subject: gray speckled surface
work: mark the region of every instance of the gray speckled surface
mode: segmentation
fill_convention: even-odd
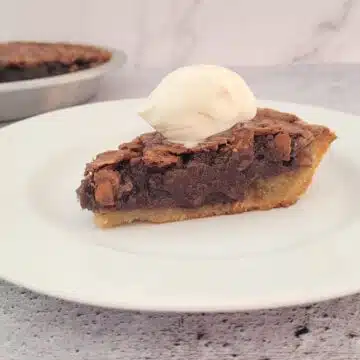
[[[84,360],[112,360],[116,359],[145,360],[179,359],[196,360],[202,359],[211,360],[233,359],[246,360],[356,360],[360,359],[360,296],[358,295],[305,307],[231,314],[154,314],[108,310],[69,303],[33,293],[4,282],[0,282],[0,360],[33,360],[37,359]],[[239,69],[259,97],[266,99],[282,100],[319,105],[349,112],[360,114],[360,65],[305,65],[296,67],[248,68]],[[144,96],[157,82],[165,71],[148,71],[109,77],[103,86],[97,100]]]

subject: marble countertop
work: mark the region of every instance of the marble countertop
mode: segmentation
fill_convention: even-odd
[[[63,0],[55,12],[47,0],[39,0],[33,1],[19,0],[6,3],[6,15],[2,19],[0,41],[25,39],[30,40],[87,42],[122,49],[128,54],[130,66],[136,69],[143,68],[173,66],[195,63],[210,63],[234,65],[268,65],[297,63],[360,62],[360,48],[357,44],[360,22],[360,0],[303,0],[299,1],[277,0],[228,0],[224,1],[212,0],[155,0],[87,0],[85,10],[82,1]]]
[[[266,311],[246,312],[231,314],[174,314],[129,312],[109,310],[71,303],[37,294],[0,281],[0,360],[116,360],[165,360],[169,359],[206,360],[234,359],[247,360],[360,360],[360,294],[309,306]],[[360,115],[360,104],[358,100],[360,91],[360,65],[297,65],[257,68],[238,68],[255,92],[258,98],[306,103],[328,107]],[[130,69],[116,76],[112,75],[105,80],[95,101],[120,98],[145,96],[166,71],[153,69],[134,71]]]

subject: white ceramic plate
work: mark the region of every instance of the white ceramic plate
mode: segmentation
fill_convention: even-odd
[[[0,122],[5,121],[16,120],[53,110],[83,103],[95,96],[99,88],[100,82],[105,75],[111,71],[121,68],[125,63],[127,58],[125,53],[120,50],[112,50],[112,56],[111,60],[96,67],[67,74],[44,78],[12,82],[0,83]]]
[[[320,108],[280,102],[260,102],[260,105],[296,113],[311,122],[328,125],[336,131],[339,137],[324,160],[308,193],[295,205],[290,208],[158,225],[132,225],[105,231],[94,227],[91,212],[81,211],[74,192],[81,179],[84,166],[96,153],[112,148],[151,128],[135,115],[141,100],[127,100],[82,106],[45,114],[0,130],[0,149],[1,177],[0,196],[2,204],[0,212],[0,276],[12,282],[49,295],[80,302],[118,308],[167,311],[229,311],[265,308],[306,303],[349,294],[360,290],[360,208],[359,204],[360,164],[360,117]]]

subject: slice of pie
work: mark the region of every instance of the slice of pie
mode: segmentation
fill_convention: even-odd
[[[100,65],[110,60],[111,56],[110,52],[104,49],[86,45],[81,45],[65,43],[50,43],[28,42],[10,42],[6,43],[0,43],[0,83],[41,78],[69,73],[89,68]]]
[[[307,124],[296,116],[270,109],[258,109],[256,116],[250,121],[237,124],[227,131],[208,138],[206,141],[193,148],[187,148],[182,145],[168,142],[160,133],[156,132],[142,135],[131,142],[120,145],[118,149],[100,154],[86,166],[84,177],[77,192],[82,207],[95,213],[95,222],[99,227],[106,228],[139,221],[143,222],[162,223],[227,214],[239,213],[252,210],[266,210],[279,207],[287,207],[295,203],[310,185],[313,175],[323,156],[336,136],[332,131],[323,126]]]

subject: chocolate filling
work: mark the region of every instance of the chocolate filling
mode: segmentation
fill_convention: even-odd
[[[131,142],[119,146],[118,150],[106,152],[97,156],[95,160],[87,165],[84,178],[77,192],[82,207],[97,212],[151,208],[194,208],[209,204],[227,203],[242,200],[248,188],[260,179],[264,179],[294,170],[302,166],[310,166],[312,162],[310,147],[318,128],[304,123],[295,116],[265,109],[259,109],[257,115],[250,123],[238,124],[228,131],[210,138],[204,143],[191,149],[167,142],[158,132],[143,135]]]
[[[29,67],[24,67],[16,65],[9,65],[4,67],[0,67],[0,83],[34,79],[60,75],[76,71],[87,69],[92,66],[90,62],[86,62],[78,61],[75,63],[70,65],[54,61],[56,62],[48,62]]]

